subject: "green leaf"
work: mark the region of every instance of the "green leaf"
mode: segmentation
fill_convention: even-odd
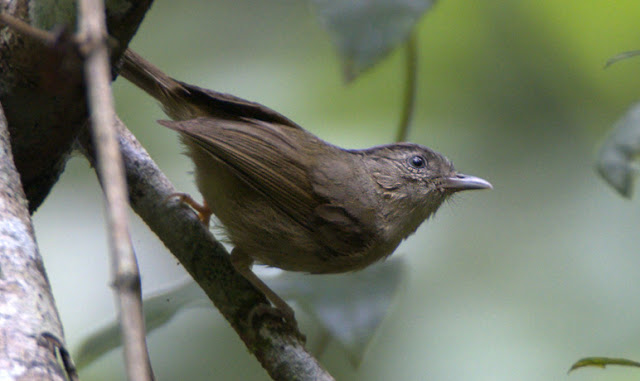
[[[625,197],[630,197],[632,192],[634,176],[639,172],[638,164],[634,162],[640,153],[640,103],[637,103],[616,123],[610,135],[601,146],[597,161],[597,169],[600,175],[616,190]]]
[[[143,305],[145,320],[145,326],[148,333],[168,323],[175,314],[185,308],[200,306],[210,307],[212,305],[202,290],[193,282],[189,282],[158,293],[154,296],[145,299]],[[88,365],[107,353],[121,345],[120,327],[118,321],[112,321],[88,336],[80,345],[74,358],[79,369]]]
[[[264,279],[268,286],[285,300],[294,301],[318,322],[331,337],[337,340],[347,351],[352,362],[357,365],[360,361],[365,348],[387,311],[404,272],[404,265],[399,257],[354,273],[316,276],[307,274],[283,272],[279,276]],[[212,308],[211,303],[202,290],[192,281],[160,292],[144,300],[144,314],[147,333],[165,325],[180,311],[186,308],[201,307]],[[85,367],[110,351],[122,345],[118,321],[113,321],[88,336],[81,344],[74,357],[78,368]]]
[[[353,365],[358,366],[361,361],[367,345],[375,333],[377,328],[387,313],[399,285],[405,273],[405,266],[402,257],[395,257],[386,261],[357,272],[343,274],[314,276],[298,273],[287,273],[275,279],[265,281],[273,290],[286,300],[294,300],[305,312],[314,317],[317,321],[328,333],[331,338],[337,340],[346,351]]]
[[[640,363],[631,360],[620,358],[596,357],[587,357],[579,360],[571,366],[568,372],[572,372],[573,370],[589,366],[594,367],[604,368],[608,365],[617,365],[635,367],[640,367]]]
[[[376,63],[398,45],[407,39],[413,27],[423,14],[433,6],[435,0],[310,0],[318,14],[319,18],[329,33],[333,43],[336,47],[341,58],[344,76],[347,82],[352,80],[363,71]]]

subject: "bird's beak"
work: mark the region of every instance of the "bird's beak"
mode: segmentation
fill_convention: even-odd
[[[493,189],[492,185],[487,181],[483,179],[478,177],[461,174],[457,174],[455,175],[444,179],[441,185],[443,189],[453,192],[468,190],[483,189]]]

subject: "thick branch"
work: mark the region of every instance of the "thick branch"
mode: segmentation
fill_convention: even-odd
[[[5,379],[38,380],[65,380],[65,376],[56,359],[55,349],[45,337],[52,336],[60,343],[64,342],[62,328],[40,254],[37,247],[25,196],[21,184],[20,179],[13,162],[6,120],[0,106],[0,296],[0,378]]]
[[[5,108],[16,166],[20,174],[31,212],[35,211],[45,198],[63,170],[73,144],[84,125],[87,115],[84,86],[82,78],[82,61],[59,46],[49,46],[4,26],[0,25],[0,102]],[[124,0],[113,3],[119,8],[111,10],[107,9],[107,23],[110,35],[118,41],[111,55],[112,64],[117,61],[135,32],[152,0]],[[37,0],[5,0],[0,2],[0,12],[5,12],[27,21],[36,27],[49,29],[55,26],[64,26],[71,30],[75,23],[75,14],[67,15],[54,10],[60,2]],[[53,14],[67,17],[51,21],[54,25],[45,25],[43,20],[50,20]],[[39,10],[29,13],[29,8]]]
[[[247,347],[257,358],[273,379],[280,380],[329,380],[333,379],[304,348],[298,332],[291,331],[290,326],[274,316],[267,314],[254,316],[251,327],[249,315],[256,305],[261,303],[268,305],[267,300],[233,269],[227,252],[189,208],[177,202],[167,201],[168,196],[176,192],[174,188],[133,136],[124,126],[120,125],[120,143],[129,185],[130,202],[136,212],[160,238],[197,282],[237,332]],[[94,163],[91,145],[83,138],[82,143],[88,152],[84,153]]]

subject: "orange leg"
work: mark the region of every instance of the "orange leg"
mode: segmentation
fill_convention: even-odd
[[[201,222],[207,226],[209,226],[210,220],[212,213],[205,200],[201,204],[194,200],[189,194],[183,193],[173,193],[168,196],[167,200],[174,198],[178,198],[180,202],[188,205],[196,212]]]

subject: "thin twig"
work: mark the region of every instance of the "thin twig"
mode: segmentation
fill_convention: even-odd
[[[398,132],[396,136],[396,142],[406,141],[409,133],[409,129],[414,112],[417,83],[417,61],[418,63],[417,33],[412,31],[407,42],[406,53],[406,66],[405,89],[403,107]]]
[[[55,42],[55,38],[50,32],[46,31],[36,28],[21,20],[6,13],[0,11],[0,23],[4,24],[12,28],[22,34],[30,37],[36,40],[51,44]]]
[[[605,69],[614,64],[622,60],[624,60],[640,55],[640,50],[632,50],[634,51],[629,51],[620,53],[608,59],[604,66]]]
[[[84,42],[83,51],[85,55],[85,73],[88,95],[88,102],[91,116],[94,145],[97,149],[97,166],[106,198],[106,207],[115,291],[119,309],[123,339],[126,370],[129,380],[145,381],[154,379],[146,346],[139,270],[130,240],[127,214],[128,198],[123,164],[119,149],[115,127],[115,114],[110,84],[110,72],[104,4],[102,0],[80,0],[79,5],[79,33]]]

